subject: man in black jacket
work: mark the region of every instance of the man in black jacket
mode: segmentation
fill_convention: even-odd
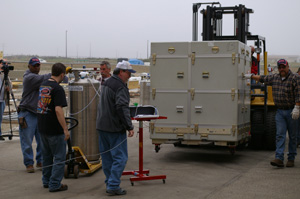
[[[126,134],[128,130],[128,137],[132,137],[134,133],[133,128],[134,128],[131,121],[129,105],[130,99],[129,92],[126,84],[132,73],[136,73],[135,72],[127,61],[123,61],[118,63],[112,77],[107,80],[103,85],[97,112],[97,122],[96,126],[99,136],[99,147],[101,155],[103,171],[106,177],[105,184],[106,182],[106,192],[111,195],[125,195],[127,191],[120,188],[121,178],[122,174],[127,162],[128,158]]]

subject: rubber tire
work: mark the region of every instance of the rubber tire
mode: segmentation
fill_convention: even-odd
[[[74,176],[76,180],[79,176],[79,165],[75,165],[74,168]]]
[[[276,123],[275,118],[276,114],[276,110],[271,110],[267,112],[266,124],[266,128],[264,138],[265,148],[268,150],[275,150],[276,148]]]
[[[66,179],[70,177],[69,176],[68,165],[66,164],[64,168],[64,176]]]
[[[261,128],[262,128],[264,119],[264,113],[263,109],[255,109],[251,114],[251,136],[250,147],[253,149],[262,149],[263,147],[263,137],[264,133]]]

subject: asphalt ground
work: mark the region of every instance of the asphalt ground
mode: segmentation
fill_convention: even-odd
[[[213,147],[175,147],[171,144],[162,145],[161,150],[156,153],[149,137],[148,127],[144,128],[144,169],[150,169],[150,176],[157,175],[166,175],[167,177],[165,185],[161,180],[157,180],[134,182],[134,186],[131,185],[130,176],[122,176],[122,180],[121,187],[127,190],[127,195],[123,196],[108,196],[105,192],[104,175],[101,169],[90,175],[80,174],[78,179],[71,178],[63,179],[62,183],[68,184],[69,190],[62,192],[51,193],[42,186],[42,173],[39,169],[34,173],[27,173],[23,164],[19,138],[14,136],[12,140],[0,141],[0,199],[30,199],[34,198],[53,199],[71,198],[74,199],[112,198],[110,197],[137,199],[143,198],[150,199],[170,198],[175,199],[179,198],[192,199],[196,198],[219,199],[229,198],[232,199],[251,199],[255,198],[260,199],[270,198],[275,199],[296,199],[300,198],[300,159],[296,157],[295,168],[278,168],[270,166],[270,160],[274,159],[274,151],[258,151],[247,149],[236,151],[236,155],[231,155],[227,148]],[[125,170],[133,170],[138,169],[138,137],[136,133],[133,138],[128,138],[128,145],[129,159]],[[37,145],[33,143],[34,148]]]

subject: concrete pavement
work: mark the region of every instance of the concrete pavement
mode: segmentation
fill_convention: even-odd
[[[150,175],[159,175],[163,174],[167,175],[166,183],[164,184],[159,180],[135,182],[133,187],[129,181],[130,176],[122,176],[122,182],[121,187],[127,190],[127,195],[114,197],[121,198],[139,199],[141,198],[158,199],[162,198],[183,199],[198,198],[217,199],[222,198],[240,199],[267,198],[280,199],[284,198],[295,199],[300,197],[300,161],[298,156],[295,162],[296,166],[293,168],[285,168],[281,169],[272,167],[269,162],[274,158],[274,152],[270,151],[255,151],[248,149],[241,151],[237,151],[235,155],[230,155],[229,151],[225,148],[207,147],[175,147],[172,145],[162,145],[161,150],[156,153],[149,137],[148,128],[144,128],[144,169],[150,169]],[[63,179],[63,183],[68,184],[69,190],[64,192],[50,193],[47,189],[43,188],[41,178],[42,174],[41,170],[31,174],[26,172],[23,164],[19,138],[14,136],[13,139],[0,142],[0,199],[28,199],[36,198],[51,199],[70,198],[75,199],[112,198],[105,193],[104,175],[101,169],[92,175],[88,175],[80,174],[79,179]],[[129,159],[125,170],[138,169],[138,138],[135,134],[134,138],[128,138],[129,154]]]

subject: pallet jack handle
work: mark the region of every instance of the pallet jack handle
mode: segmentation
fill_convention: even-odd
[[[70,124],[70,127],[68,127],[68,131],[72,130],[73,129],[78,126],[78,120],[76,118],[70,117],[66,117],[65,119],[67,124]],[[72,151],[72,147],[70,139],[70,137],[67,141],[68,147],[68,151],[70,152]]]

